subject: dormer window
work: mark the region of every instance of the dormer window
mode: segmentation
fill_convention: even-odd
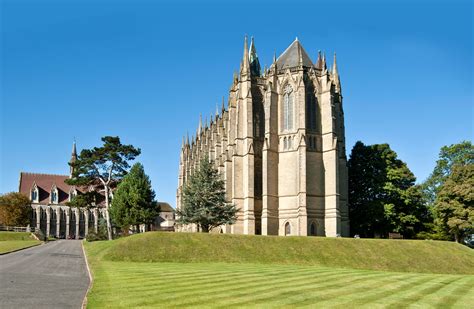
[[[50,198],[50,203],[54,204],[58,204],[58,190],[56,186],[57,185],[53,185],[52,189],[51,187]]]
[[[34,183],[30,193],[31,201],[34,203],[38,203],[39,201],[39,191],[37,186],[36,183]]]

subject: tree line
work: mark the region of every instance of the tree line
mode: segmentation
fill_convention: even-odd
[[[408,167],[387,144],[366,145],[359,141],[354,145],[348,161],[349,195],[349,211],[351,234],[363,237],[387,237],[390,232],[400,233],[405,238],[423,238],[460,241],[474,232],[474,146],[468,141],[442,147],[435,168],[427,180],[420,184],[415,184],[416,178]],[[107,136],[102,138],[103,146],[82,150],[76,161],[70,164],[73,170],[71,178],[66,180],[67,184],[93,190],[83,190],[67,204],[73,207],[105,207],[105,221],[100,229],[101,237],[111,239],[113,226],[127,234],[131,227],[138,231],[141,224],[149,225],[154,221],[160,210],[155,199],[155,193],[141,163],[137,163],[130,167],[130,162],[140,155],[141,150],[130,145],[123,145],[118,137]],[[208,158],[204,158],[183,189],[183,207],[177,211],[177,224],[194,224],[201,232],[208,232],[217,227],[236,222],[236,206],[226,202],[224,182]],[[27,221],[29,199],[17,192],[0,196],[0,224],[13,225],[24,225]]]
[[[460,242],[464,237],[474,233],[474,148],[471,142],[465,141],[460,143],[442,147],[435,168],[429,177],[422,184],[415,184],[416,178],[405,163],[397,157],[396,152],[392,150],[388,144],[365,145],[359,140],[352,149],[348,162],[349,184],[349,206],[351,233],[363,237],[387,237],[390,232],[400,233],[405,238],[412,238],[448,240],[453,240]]]

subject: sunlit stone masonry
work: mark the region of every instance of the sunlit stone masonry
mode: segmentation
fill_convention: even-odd
[[[213,162],[225,181],[227,202],[237,205],[239,218],[235,224],[221,227],[212,232],[243,234],[286,235],[349,236],[347,161],[345,151],[345,134],[341,87],[335,55],[332,68],[328,70],[325,56],[318,52],[318,58],[314,65],[297,38],[278,58],[274,57],[272,66],[261,71],[253,37],[249,47],[245,37],[243,57],[240,66],[240,73],[234,75],[228,98],[227,109],[222,102],[221,111],[210,117],[210,123],[201,119],[195,136],[184,138],[180,154],[179,175],[177,194],[177,208],[181,208],[183,187],[198,166],[200,159],[206,156]],[[196,231],[196,226],[178,226],[178,231]]]

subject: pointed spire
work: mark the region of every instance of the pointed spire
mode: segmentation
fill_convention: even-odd
[[[234,71],[233,80],[233,85],[236,85],[238,82],[238,76],[237,72]]]
[[[326,59],[325,53],[323,53],[322,62],[322,68],[323,70],[327,70]]]
[[[248,74],[250,69],[249,58],[248,40],[247,35],[245,35],[244,44],[244,51],[242,61],[241,70],[241,74]]]
[[[254,39],[255,38],[251,37],[251,42],[249,54],[249,61],[251,74],[255,76],[260,76],[261,67],[259,61],[255,46]]]
[[[199,124],[198,129],[197,135],[200,135],[202,132],[203,127],[202,122],[202,114],[200,114]]]
[[[322,63],[321,50],[318,50],[318,56],[317,61],[315,65],[316,68],[321,70],[322,68]]]
[[[187,131],[186,136],[186,144],[188,147],[190,142],[189,139],[189,131]]]
[[[336,56],[336,52],[334,52],[334,56],[333,65],[332,73],[334,76],[338,76],[337,61]]]
[[[222,106],[221,110],[222,116],[224,114],[225,110],[225,104],[224,106],[225,99],[223,95],[222,100]]]
[[[76,162],[77,161],[77,157],[76,144],[75,137],[74,139],[72,148],[71,157],[69,163],[72,164]],[[71,165],[70,168],[70,177],[71,179],[74,171],[74,169]]]
[[[338,72],[336,56],[336,53],[334,53],[334,59],[332,73],[332,77],[334,81],[336,87],[336,91],[339,92],[340,92],[341,88],[339,75]]]
[[[274,51],[273,59],[273,63],[275,64],[277,59],[276,56],[276,51]]]

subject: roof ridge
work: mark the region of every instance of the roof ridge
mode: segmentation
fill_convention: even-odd
[[[20,172],[20,175],[37,175],[54,176],[60,176],[69,177],[68,175],[60,174],[56,174],[40,173],[24,172]]]

